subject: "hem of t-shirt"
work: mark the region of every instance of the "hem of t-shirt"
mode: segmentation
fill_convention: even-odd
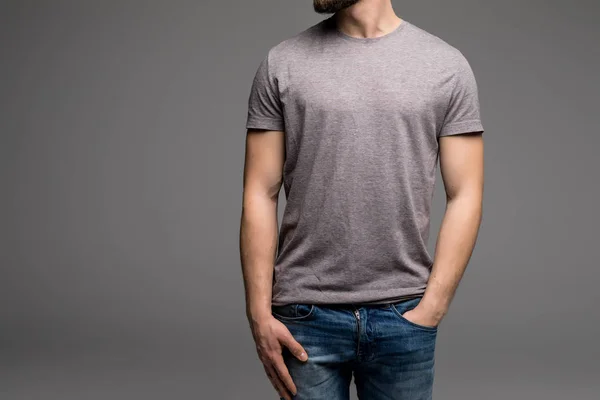
[[[344,304],[369,305],[376,305],[395,304],[416,298],[423,297],[426,287],[424,283],[421,287],[385,290],[369,291],[374,294],[357,292],[350,293],[328,293],[321,291],[316,292],[309,290],[304,290],[300,292],[273,294],[271,301],[272,305],[277,306],[291,304],[339,305]]]
[[[474,119],[470,120],[455,122],[445,125],[440,132],[439,136],[443,136],[459,134],[463,133],[484,132],[484,128],[480,119]]]
[[[273,118],[259,117],[261,118],[253,117],[248,117],[246,124],[246,129],[256,129],[275,130],[284,131],[284,125],[283,121],[279,119]]]

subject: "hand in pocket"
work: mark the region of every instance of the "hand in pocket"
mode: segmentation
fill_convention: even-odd
[[[402,317],[415,324],[427,327],[434,328],[438,325],[440,321],[425,311],[417,305],[416,307],[403,313]]]

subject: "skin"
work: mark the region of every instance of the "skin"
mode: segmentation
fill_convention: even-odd
[[[283,360],[282,351],[284,346],[301,361],[306,361],[308,356],[300,343],[295,340],[285,325],[271,315],[271,305],[273,270],[277,247],[278,231],[277,213],[279,192],[283,181],[283,166],[285,159],[285,131],[247,130],[243,179],[243,197],[239,243],[246,304],[246,314],[256,346],[258,356],[271,383],[280,396],[287,400],[291,400],[297,389]],[[446,207],[436,246],[432,271],[423,298],[415,308],[404,313],[404,317],[417,324],[428,326],[437,326],[445,315],[465,270],[474,248],[482,215],[483,181],[483,136],[477,132],[439,137],[440,170],[446,193]],[[342,9],[337,14],[339,29],[350,35],[358,37],[375,37],[392,31],[401,20],[392,9],[390,0],[360,0],[356,4]],[[322,3],[328,0],[314,0]]]
[[[246,148],[243,183],[244,187],[240,235],[240,251],[246,298],[246,313],[255,343],[258,356],[275,390],[286,400],[291,400],[290,393],[296,394],[297,389],[284,362],[282,354],[283,345],[302,361],[307,361],[307,355],[304,349],[294,338],[285,325],[273,317],[271,313],[272,282],[278,232],[277,215],[278,197],[282,182],[282,171],[285,158],[285,135],[284,131],[248,130],[246,137]]]
[[[446,194],[446,208],[437,240],[432,271],[423,297],[417,307],[404,313],[404,317],[418,324],[429,326],[437,326],[446,314],[472,254],[475,245],[482,216],[482,207],[484,183],[484,154],[483,135],[478,132],[439,137],[440,170]]]

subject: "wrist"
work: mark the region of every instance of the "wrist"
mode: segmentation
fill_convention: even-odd
[[[270,304],[261,304],[263,305],[250,306],[246,308],[246,314],[249,320],[253,322],[259,322],[267,318],[272,317],[271,308]]]
[[[421,300],[418,306],[423,309],[427,314],[438,320],[440,320],[444,317],[447,312],[448,308],[448,302],[443,300],[443,299],[425,295]]]

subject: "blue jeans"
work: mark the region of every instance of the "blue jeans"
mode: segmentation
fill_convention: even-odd
[[[283,352],[284,361],[297,388],[296,400],[348,400],[351,379],[353,374],[359,400],[431,400],[434,375],[434,352],[438,327],[417,325],[400,315],[416,306],[422,298],[418,298],[380,305],[334,305],[292,304],[272,306],[272,315],[286,325],[294,337],[304,348],[309,356],[306,362],[299,361],[285,346]]]

